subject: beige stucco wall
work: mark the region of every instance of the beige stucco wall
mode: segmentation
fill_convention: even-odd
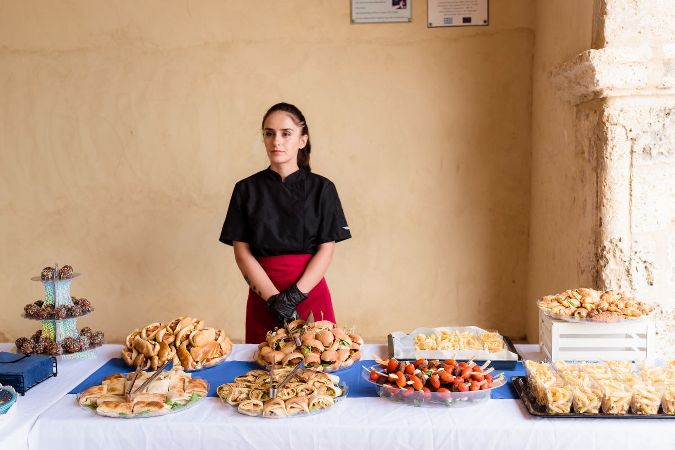
[[[554,86],[550,74],[555,67],[590,48],[592,39],[593,0],[548,0],[537,2],[535,24],[535,53],[533,67],[532,146],[532,158],[529,250],[527,294],[527,336],[529,341],[538,342],[538,329],[536,299],[543,295],[581,286],[593,287],[595,265],[595,241],[597,230],[596,156],[590,144],[575,146],[575,133],[584,133],[575,127],[575,108],[561,99]],[[594,115],[593,108],[582,109],[579,114]],[[583,123],[591,123],[593,119],[585,119]]]
[[[4,267],[0,274],[0,341],[32,333],[38,324],[19,319],[24,304],[41,297],[40,285],[28,279],[53,262],[69,263],[85,275],[74,282],[72,294],[90,298],[97,310],[79,323],[105,331],[109,341],[118,341],[136,327],[182,315],[198,316],[225,330],[235,339],[242,339],[246,287],[234,263],[231,249],[216,241],[234,182],[266,166],[258,126],[263,111],[278,99],[294,102],[304,110],[313,133],[313,169],[335,181],[355,238],[339,244],[328,278],[340,322],[357,327],[369,340],[382,340],[391,330],[450,324],[471,324],[496,328],[511,336],[524,336],[530,178],[530,131],[534,1],[492,0],[489,27],[426,29],[426,1],[415,1],[412,24],[350,25],[348,1],[115,1],[72,0],[64,3],[19,0],[0,2],[0,258]],[[537,149],[546,138],[559,137],[553,145],[564,145],[563,128],[547,128],[551,97],[537,79]],[[537,78],[551,64],[584,49],[580,37],[564,43],[544,36],[546,56],[537,59]],[[563,20],[538,16],[541,35],[574,25],[575,16],[590,17],[578,1],[577,11],[560,7]],[[536,233],[543,232],[545,199],[535,196]],[[550,118],[570,122],[568,110],[553,106]],[[541,157],[536,160],[536,180],[547,178]],[[537,246],[532,254],[539,265],[549,250]],[[567,287],[562,276],[546,287]],[[562,259],[562,271],[569,271],[568,251]],[[534,283],[529,293],[539,292],[542,283]]]

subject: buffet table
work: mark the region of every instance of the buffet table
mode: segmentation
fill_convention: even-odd
[[[20,399],[12,416],[0,420],[0,449],[51,449],[55,448],[86,449],[104,443],[106,449],[214,448],[220,445],[237,448],[439,448],[478,449],[492,448],[535,449],[619,449],[646,446],[656,449],[675,448],[674,422],[660,419],[543,419],[530,416],[519,400],[497,399],[469,408],[415,408],[374,397],[348,398],[325,413],[307,417],[283,419],[267,419],[242,416],[215,397],[206,398],[193,408],[169,416],[126,420],[100,417],[89,410],[78,406],[75,394],[66,394],[111,358],[119,356],[120,346],[106,345],[96,350],[95,359],[79,361],[59,361],[59,376],[40,385]],[[256,345],[236,345],[229,360],[250,361]],[[517,348],[525,358],[538,359],[538,345],[521,345]],[[384,355],[385,346],[365,345],[363,355]]]

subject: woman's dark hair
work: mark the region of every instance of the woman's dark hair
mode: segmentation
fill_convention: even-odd
[[[301,111],[295,106],[291,104],[282,102],[274,105],[266,112],[262,120],[261,128],[264,128],[264,124],[269,115],[277,111],[282,111],[288,113],[292,118],[295,124],[301,128],[301,135],[307,135],[307,141],[306,146],[298,150],[297,161],[298,167],[311,172],[310,162],[311,145],[308,126],[305,118]]]

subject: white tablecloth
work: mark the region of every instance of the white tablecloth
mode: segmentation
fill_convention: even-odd
[[[265,419],[242,416],[216,398],[206,398],[193,408],[173,415],[147,419],[112,419],[100,417],[77,405],[74,395],[66,395],[55,402],[35,420],[28,437],[30,449],[66,448],[76,450],[102,446],[106,449],[189,449],[226,447],[231,448],[396,448],[425,449],[429,448],[486,449],[632,449],[646,447],[653,449],[675,449],[675,422],[670,420],[600,419],[543,419],[530,416],[519,400],[493,400],[475,407],[463,408],[415,408],[376,398],[348,398],[325,413],[309,417],[285,419]],[[255,346],[235,346],[232,359],[249,360]],[[115,346],[105,346],[94,367],[103,364]],[[368,346],[364,350],[364,355],[383,354],[384,346]],[[536,346],[519,346],[519,351],[530,358],[535,356]],[[87,375],[90,371],[80,374],[78,382]]]
[[[95,357],[90,359],[74,360],[58,359],[58,375],[48,379],[29,390],[24,396],[20,396],[7,417],[0,416],[0,449],[22,450],[28,448],[28,435],[39,415],[63,398],[70,390],[82,381],[90,374],[110,359],[119,355],[120,347],[115,345],[107,345],[94,350]],[[15,351],[14,344],[0,343],[0,351]]]

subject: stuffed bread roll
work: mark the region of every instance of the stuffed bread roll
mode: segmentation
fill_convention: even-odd
[[[103,402],[115,402],[119,403],[122,402],[126,402],[126,397],[122,395],[117,395],[105,394],[98,398],[96,402],[96,403],[99,407]]]
[[[269,417],[276,416],[280,417],[287,416],[284,400],[279,398],[275,398],[277,399],[272,399],[267,401],[264,405],[263,412],[263,416]]]
[[[163,379],[157,379],[152,381],[146,388],[146,392],[156,394],[162,394],[166,395],[170,389],[171,381],[168,377]]]
[[[238,406],[238,411],[243,414],[251,416],[260,416],[263,412],[264,405],[261,400],[249,399],[250,400],[245,400],[241,402]]]
[[[255,389],[251,390],[249,395],[250,399],[264,401],[269,400],[269,390],[258,389]]]
[[[106,385],[98,385],[89,388],[82,392],[79,397],[79,403],[84,406],[96,405],[98,399],[102,396],[106,394]]]
[[[334,400],[331,396],[327,395],[316,394],[309,398],[309,410],[324,409],[329,407],[334,404]]]
[[[185,392],[189,394],[191,393],[195,393],[201,396],[206,396],[208,392],[208,385],[206,381],[202,379],[195,378],[193,379],[188,379],[185,384]]]
[[[304,413],[304,414],[309,413],[309,405],[307,397],[302,396],[298,397],[291,398],[285,401],[286,412],[288,416]]]
[[[148,413],[155,415],[160,415],[169,411],[168,405],[162,402],[152,401],[134,401],[132,410],[134,415],[138,415]]]
[[[227,402],[231,405],[236,406],[243,401],[249,398],[250,389],[246,388],[235,387],[232,391],[230,395],[227,399]]]
[[[309,397],[315,394],[316,392],[316,388],[306,383],[303,383],[296,388],[297,394],[298,396],[302,396]]]
[[[140,393],[132,397],[134,402],[135,403],[140,401],[143,402],[154,402],[165,403],[168,398],[167,394],[151,393]]]
[[[282,363],[283,365],[287,365],[294,366],[298,364],[303,361],[304,358],[302,353],[295,351],[293,351],[287,355],[283,358]]]
[[[233,388],[231,384],[229,383],[228,383],[220,385],[217,389],[217,394],[222,400],[226,400],[232,392]]]
[[[132,403],[128,402],[124,402],[104,401],[97,408],[97,412],[102,415],[107,416],[113,417],[126,416],[130,416],[133,414]]]
[[[125,378],[115,378],[111,379],[105,380],[101,384],[106,386],[106,391],[108,394],[119,395],[123,395],[125,391]]]

